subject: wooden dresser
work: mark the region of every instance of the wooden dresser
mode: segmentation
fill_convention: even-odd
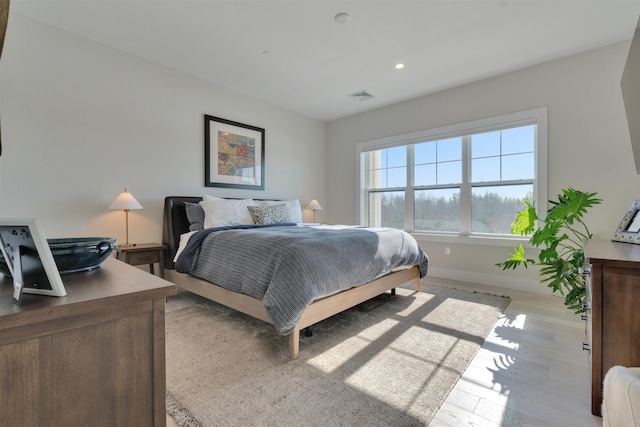
[[[12,303],[12,279],[0,276],[0,403],[0,424],[16,426],[166,426],[165,397],[165,298],[176,293],[175,285],[110,257],[97,270],[61,276],[68,295],[63,298],[25,294],[20,308]]]
[[[592,396],[592,414],[601,415],[603,378],[611,367],[616,365],[640,367],[640,245],[614,242],[607,240],[588,240],[585,244],[585,254],[591,267],[590,281],[587,279],[590,311],[587,311],[587,331],[591,352]]]

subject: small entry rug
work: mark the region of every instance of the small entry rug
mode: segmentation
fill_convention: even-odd
[[[166,313],[167,409],[181,426],[224,426],[423,426],[429,423],[509,303],[509,298],[422,284],[422,291],[416,294],[408,284],[398,289],[396,295],[384,294],[314,325],[312,337],[301,336],[299,360],[288,360],[288,339],[277,335],[273,326],[217,304],[209,302]]]

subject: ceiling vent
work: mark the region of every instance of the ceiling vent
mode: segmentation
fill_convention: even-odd
[[[357,102],[361,102],[366,101],[373,98],[374,96],[366,91],[363,90],[346,96],[349,98]]]

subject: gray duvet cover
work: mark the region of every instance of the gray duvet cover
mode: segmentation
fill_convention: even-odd
[[[252,296],[262,301],[275,326],[277,332],[281,335],[289,334],[295,327],[308,305],[315,300],[371,281],[397,267],[418,265],[421,277],[427,274],[428,258],[411,235],[401,230],[389,228],[372,228],[333,226],[298,226],[290,224],[277,226],[248,226],[207,229],[193,235],[176,263],[176,270],[209,281],[227,289]]]

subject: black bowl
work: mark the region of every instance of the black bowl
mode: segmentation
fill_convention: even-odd
[[[110,255],[115,246],[115,238],[101,237],[87,237],[85,238],[69,238],[47,239],[52,254],[60,274],[66,274],[94,269],[99,267],[102,262]],[[10,275],[6,262],[0,252],[0,271],[6,275]]]

